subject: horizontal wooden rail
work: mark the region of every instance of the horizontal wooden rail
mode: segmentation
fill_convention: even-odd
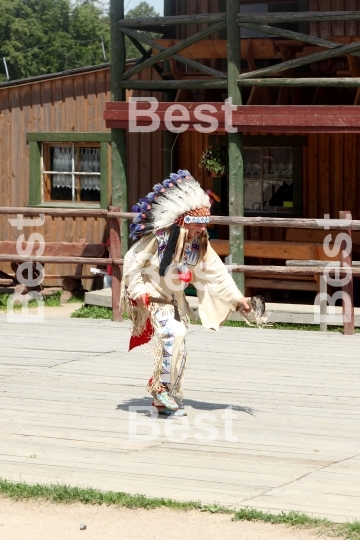
[[[336,21],[353,21],[360,20],[360,11],[322,11],[317,12],[301,12],[297,13],[293,12],[263,13],[238,13],[236,19],[238,24],[247,23],[252,23],[256,24],[267,23],[300,22],[310,22],[319,21],[323,22]],[[143,18],[123,19],[118,21],[119,27],[138,28],[142,28],[151,27],[196,24],[210,24],[225,21],[226,13],[211,13],[213,14],[195,15],[186,15],[159,17]]]
[[[14,215],[21,214],[24,216],[38,216],[42,214],[46,216],[59,217],[107,217],[108,210],[104,209],[93,209],[61,208],[21,207],[0,207],[0,215]]]
[[[70,264],[107,266],[112,264],[113,270],[112,304],[113,310],[113,320],[121,320],[121,313],[119,309],[121,272],[120,267],[125,262],[120,256],[120,233],[119,220],[132,220],[136,214],[132,212],[121,212],[119,207],[110,207],[109,209],[45,208],[0,207],[0,215],[17,215],[37,217],[42,214],[54,217],[101,217],[109,220],[110,232],[110,257],[106,258],[95,257],[43,256],[24,256],[13,254],[0,254],[0,262]],[[351,301],[350,309],[343,299],[344,333],[349,335],[354,333],[353,299],[352,276],[360,276],[360,267],[356,264],[352,267],[352,256],[346,252],[344,240],[340,252],[340,261],[330,262],[325,268],[322,264],[311,266],[276,266],[228,265],[227,268],[232,272],[241,272],[249,276],[259,274],[267,276],[287,276],[292,279],[297,276],[320,276],[320,282],[325,280],[321,277],[328,273],[338,279],[351,273],[350,284],[341,286],[343,291]],[[304,229],[341,230],[345,231],[351,236],[351,230],[360,230],[360,220],[352,220],[350,212],[340,212],[341,219],[313,219],[291,218],[249,217],[210,216],[210,223],[234,226],[279,227]],[[10,280],[2,280],[8,284]]]
[[[161,17],[141,18],[123,19],[118,21],[119,27],[140,28],[144,28],[148,26],[152,27],[157,26],[165,26],[181,24],[201,24],[205,23],[210,24],[225,21],[226,17],[225,13],[212,13],[214,14],[198,15],[175,16]]]
[[[109,265],[113,262],[111,258],[98,258],[76,257],[47,256],[25,256],[6,254],[0,254],[0,262],[14,262],[18,263],[29,262],[44,264],[46,263],[59,264],[70,264],[93,265],[102,265],[104,266]]]
[[[229,271],[234,272],[239,272],[247,274],[257,274],[288,275],[286,276],[292,275],[307,276],[322,275],[326,272],[330,272],[330,274],[334,274],[335,271],[338,276],[343,277],[349,273],[350,273],[350,269],[344,269],[335,264],[334,265],[329,261],[327,267],[321,266],[318,267],[300,266],[293,267],[289,266],[278,266],[232,265],[226,265]],[[355,276],[360,276],[360,267],[351,267],[351,273]]]
[[[342,77],[328,78],[324,77],[304,78],[272,78],[242,79],[238,81],[238,85],[244,87],[311,87],[309,86],[318,87],[360,87],[360,78],[356,77],[353,78],[349,77]]]
[[[288,227],[306,229],[324,229],[353,230],[360,230],[360,220],[352,220],[349,222],[345,220],[335,219],[327,220],[323,219],[289,218],[250,217],[210,216],[210,223],[215,224],[245,226],[269,227],[286,228]],[[132,220],[136,215],[136,213],[130,212],[114,212],[103,209],[96,210],[68,209],[49,209],[27,208],[0,207],[0,215],[8,215],[21,214],[25,216],[32,216],[36,217],[42,214],[54,217],[96,217]]]
[[[330,228],[332,229],[345,230],[360,230],[360,220],[352,220],[349,222],[345,220],[335,219],[328,220],[324,219],[289,218],[251,217],[210,216],[210,224],[234,225],[241,226],[273,227],[286,228],[288,227],[306,229],[322,229],[326,230]],[[132,220],[136,215],[135,213],[125,212],[109,212],[108,217],[122,219]]]
[[[236,20],[241,27],[241,23],[254,23],[254,25],[258,24],[267,23],[273,24],[295,22],[314,22],[319,21],[319,22],[342,21],[356,21],[360,20],[360,11],[320,11],[316,12],[312,11],[308,12],[288,12],[266,13],[238,13]]]

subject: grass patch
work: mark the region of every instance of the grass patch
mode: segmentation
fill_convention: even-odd
[[[294,527],[314,528],[318,530],[319,534],[327,534],[332,536],[349,540],[360,540],[360,522],[356,521],[348,523],[335,523],[326,519],[313,517],[302,513],[294,512],[282,512],[278,514],[273,514],[250,508],[245,508],[234,513],[233,521],[259,521],[276,525],[282,524]]]
[[[44,307],[62,307],[60,300],[61,295],[61,291],[58,291],[44,298]],[[8,300],[12,293],[0,293],[0,311],[6,312],[7,308]],[[74,295],[67,303],[78,303],[84,301],[84,292],[75,292]],[[31,300],[28,304],[28,308],[35,308],[39,306],[37,300]],[[21,310],[23,306],[19,305],[15,305],[13,310]]]
[[[316,529],[317,534],[327,534],[348,540],[360,540],[360,522],[356,522],[342,524],[331,522],[326,519],[312,517],[302,513],[294,512],[282,512],[278,514],[273,514],[250,508],[246,508],[235,512],[217,504],[209,505],[203,505],[198,501],[181,502],[165,498],[150,498],[143,495],[132,495],[122,492],[107,491],[103,492],[95,489],[74,487],[59,484],[53,485],[29,484],[22,482],[16,483],[0,478],[0,496],[7,497],[17,501],[31,500],[44,501],[61,504],[79,503],[89,505],[99,505],[125,507],[131,509],[145,509],[150,510],[164,507],[178,511],[189,511],[194,510],[205,512],[231,515],[233,521],[259,521],[275,525],[280,524],[298,528],[303,527]]]
[[[198,502],[178,502],[171,499],[161,498],[151,498],[141,495],[131,495],[126,493],[109,491],[103,492],[95,489],[72,487],[65,485],[49,485],[49,486],[38,484],[14,483],[0,478],[0,494],[15,500],[25,500],[32,499],[49,501],[55,503],[60,503],[64,504],[77,503],[96,505],[108,505],[119,506],[134,509],[140,508],[153,509],[164,507],[185,511],[197,509],[201,509],[202,505]]]
[[[112,320],[112,309],[107,307],[97,306],[83,306],[72,313],[71,316],[73,318],[84,318],[101,319],[105,319]]]
[[[54,293],[53,295],[49,296],[44,299],[44,306],[49,307],[61,307],[60,298],[60,293]],[[6,312],[7,308],[8,300],[11,294],[7,293],[2,293],[4,294],[0,294],[0,311]],[[35,308],[39,306],[37,300],[31,300],[28,304],[28,308]],[[21,310],[22,306],[19,304],[14,304],[14,310]]]
[[[321,526],[329,527],[335,524],[325,519],[311,517],[305,514],[291,511],[292,512],[282,512],[278,514],[273,514],[250,508],[245,508],[235,513],[233,520],[236,521],[260,521],[273,524],[287,524],[295,527],[302,526],[320,527]]]
[[[68,304],[73,303],[83,303],[84,301],[85,295],[85,291],[75,291],[72,293],[73,295],[67,302]]]
[[[112,320],[112,309],[107,307],[97,306],[87,306],[83,305],[82,307],[72,313],[70,317],[77,318],[86,318],[101,319],[105,319]],[[128,320],[127,314],[123,313],[123,320]]]

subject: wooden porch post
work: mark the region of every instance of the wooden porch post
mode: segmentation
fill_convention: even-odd
[[[120,305],[121,273],[120,266],[117,264],[112,264],[112,320],[116,322],[122,322],[122,313],[120,309]],[[119,218],[110,218],[109,222],[110,234],[110,255],[112,259],[121,259],[121,247]],[[120,212],[120,207],[116,206],[110,206],[109,210],[113,212]]]
[[[174,144],[176,135],[170,131],[165,130],[162,132],[163,142],[163,177],[168,178],[170,173],[174,172],[174,165],[172,162],[172,156],[171,152]],[[175,5],[173,0],[164,0],[164,16],[172,16],[176,14]],[[163,98],[164,102],[173,102],[177,91],[168,91],[163,93]],[[170,65],[169,60],[164,60],[164,71],[170,71]],[[174,38],[176,37],[176,33],[169,35],[169,37]]]
[[[111,97],[112,101],[126,101],[126,90],[120,88],[119,83],[122,75],[126,70],[126,60],[125,35],[119,30],[118,21],[124,18],[124,0],[110,0],[111,43]],[[112,150],[111,165],[112,201],[112,206],[120,206],[123,211],[127,211],[127,185],[126,170],[127,138],[125,129],[111,129],[111,146]],[[121,220],[121,242],[122,254],[125,254],[128,248],[128,232],[126,220]]]
[[[342,287],[342,292],[345,296],[342,301],[342,310],[344,321],[343,325],[344,327],[344,335],[352,335],[355,333],[354,314],[353,280],[352,273],[348,283]],[[342,241],[341,245],[340,260],[340,266],[352,267],[352,247],[349,251],[346,250],[346,241]],[[352,215],[350,211],[340,211],[339,214],[340,219],[345,219],[351,222],[352,220]],[[350,229],[345,231],[351,240],[352,232]]]
[[[240,28],[236,21],[236,17],[239,10],[239,0],[227,0],[227,39],[228,61],[228,97],[232,99],[232,105],[242,105],[241,93],[237,81],[241,69],[240,46]],[[229,151],[229,216],[243,216],[243,166],[242,143],[242,133],[228,133]],[[235,226],[230,226],[230,254],[232,258],[232,264],[244,264],[244,238],[243,227]],[[240,273],[235,273],[233,277],[240,290],[245,294],[244,285],[244,274]]]

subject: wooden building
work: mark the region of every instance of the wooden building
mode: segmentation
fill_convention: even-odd
[[[169,102],[178,103],[180,111],[188,113],[187,124],[188,129],[171,138],[165,130],[163,137],[163,149],[171,154],[170,165],[188,169],[207,187],[213,188],[223,199],[221,211],[230,215],[321,218],[326,215],[338,219],[340,210],[349,210],[355,219],[359,217],[358,147],[360,128],[360,67],[358,58],[360,49],[358,0],[195,0],[164,1],[164,17],[153,19],[124,20],[119,3],[113,2],[113,25],[118,46],[127,34],[137,44],[151,46],[150,53],[144,54],[141,62],[126,73],[120,47],[113,50],[113,62],[119,72],[113,88],[114,95],[105,112],[106,123],[116,137],[129,126],[129,107],[124,106],[125,91],[140,92],[164,91],[164,101],[159,105],[161,112],[159,129],[167,130],[165,115]],[[224,121],[214,134],[197,133],[195,107],[199,102],[213,108],[214,117],[221,123],[223,102],[230,97],[238,108],[234,115],[237,133],[226,133]],[[215,181],[197,168],[204,149],[210,147],[229,149],[229,173]],[[284,229],[251,227],[245,231],[247,240],[286,240],[289,232]],[[244,253],[244,235],[241,227],[230,226],[230,251],[234,261],[242,265]],[[149,66],[157,67],[157,80],[139,81],[132,78]],[[161,39],[150,39],[143,31],[163,33]],[[164,154],[164,177],[170,171],[168,155]],[[145,122],[146,112],[140,121]],[[269,258],[270,248],[264,257]],[[151,135],[143,134],[144,140]]]
[[[189,169],[206,189],[210,188],[222,196],[222,204],[216,212],[255,216],[322,218],[326,213],[336,219],[340,210],[348,210],[359,220],[360,185],[358,178],[360,167],[360,123],[357,112],[360,101],[360,32],[360,0],[164,0],[165,17],[152,21],[123,21],[123,1],[111,1],[114,42],[112,54],[113,70],[111,80],[109,65],[0,84],[1,120],[1,175],[0,206],[52,206],[84,208],[106,207],[110,204],[130,207],[156,183],[178,167]],[[125,102],[130,97],[154,96],[162,103],[196,104],[209,102],[220,109],[228,95],[251,117],[233,137],[230,153],[230,175],[215,179],[198,166],[204,149],[216,146],[228,148],[231,137],[223,129],[207,134],[191,129],[177,135],[161,129],[153,133],[128,133],[126,117],[118,120],[115,101]],[[46,240],[104,242],[107,238],[104,220],[92,218],[47,218],[42,232]],[[284,229],[251,227],[246,231],[247,239],[282,240],[287,236]],[[131,32],[143,56],[141,64],[126,63],[123,41]],[[1,240],[15,240],[18,234],[5,217],[0,217]],[[276,127],[267,116],[255,126],[256,107],[264,108],[278,118]],[[244,165],[240,181],[236,164],[242,144]],[[133,33],[140,30],[158,32],[156,39]],[[233,245],[236,261],[243,247]],[[195,37],[184,49],[180,43]],[[291,187],[280,197],[279,188]],[[55,274],[60,270],[50,266],[47,271]],[[236,15],[229,20],[229,8]],[[175,53],[164,56],[163,49]],[[309,61],[306,57],[321,55]],[[331,112],[330,121],[324,111]],[[278,66],[287,62],[283,70]]]
[[[32,206],[40,209],[52,207],[67,208],[108,208],[112,199],[111,172],[111,137],[103,116],[106,101],[110,101],[110,64],[98,66],[0,84],[1,130],[0,161],[0,207],[21,207]],[[82,240],[91,243],[107,242],[108,237],[105,220],[101,218],[63,218],[46,216],[44,226],[40,229],[28,227],[20,232],[10,222],[7,215],[0,217],[0,241],[16,241],[20,234],[24,233],[26,239],[33,232],[39,232],[47,242],[78,242]],[[162,163],[156,156],[158,140],[152,147],[145,143],[142,147],[139,135],[133,134],[129,146],[129,184],[136,185],[139,174],[146,178],[151,174],[155,181],[160,181],[162,174]],[[67,265],[46,265],[46,273],[52,275],[74,273],[74,267]],[[10,263],[2,263],[0,269],[11,274]],[[46,280],[46,285],[56,285],[61,283],[58,279]],[[141,77],[152,77],[151,71],[147,71]]]

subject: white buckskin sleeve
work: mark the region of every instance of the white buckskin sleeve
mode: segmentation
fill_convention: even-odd
[[[220,325],[225,321],[231,312],[236,310],[239,301],[243,298],[243,294],[239,290],[224,264],[210,245],[209,245],[205,256],[203,262],[198,264],[195,269],[194,284],[197,290],[197,294],[199,302],[199,315],[204,326],[211,329],[218,330]]]

